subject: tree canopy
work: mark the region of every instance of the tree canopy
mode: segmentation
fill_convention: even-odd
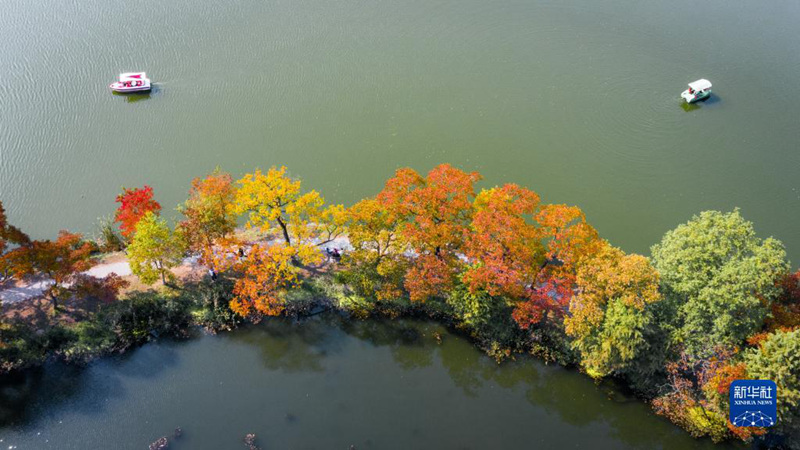
[[[147,212],[159,213],[161,209],[161,205],[153,199],[153,190],[151,186],[146,185],[142,188],[135,188],[133,189],[123,188],[123,192],[116,197],[116,202],[120,204],[115,213],[115,221],[120,223],[121,232],[125,238],[131,239],[136,230],[136,226],[139,220],[144,217]]]
[[[235,214],[248,214],[247,227],[258,227],[266,232],[272,231],[277,225],[287,246],[293,249],[297,258],[308,263],[316,263],[321,261],[322,255],[317,246],[332,240],[343,233],[345,216],[343,207],[336,205],[325,206],[324,200],[320,194],[313,190],[303,193],[301,189],[301,181],[290,177],[285,167],[272,167],[265,174],[260,170],[244,175],[238,182],[234,210]]]
[[[785,430],[793,430],[800,426],[800,328],[793,331],[778,331],[772,334],[756,349],[749,350],[745,355],[745,359],[748,375],[753,379],[760,379],[771,380],[776,383],[778,391],[777,401],[778,411],[778,425]]]
[[[207,266],[217,270],[217,260],[214,247],[222,239],[233,233],[238,219],[234,213],[236,193],[236,189],[230,175],[221,171],[217,168],[214,172],[204,178],[194,178],[188,199],[179,209],[186,218],[178,224],[179,231],[189,250],[200,253],[202,262]]]
[[[133,240],[127,248],[128,257],[132,272],[139,277],[144,284],[154,284],[160,276],[163,283],[167,283],[167,278],[171,278],[172,274],[169,269],[179,264],[183,253],[181,246],[181,240],[174,235],[164,219],[158,216],[151,211],[146,213],[138,223]]]
[[[15,276],[24,275],[24,269],[21,265],[20,257],[22,256],[21,246],[30,244],[30,238],[18,228],[9,224],[7,218],[2,202],[0,200],[0,285]]]
[[[570,301],[569,314],[565,319],[566,333],[574,339],[573,346],[581,353],[581,364],[591,376],[604,376],[625,371],[635,358],[647,350],[648,344],[644,336],[646,327],[650,326],[653,317],[649,305],[662,300],[658,290],[658,274],[646,258],[640,255],[625,255],[621,250],[605,244],[599,252],[577,270],[577,293]]]
[[[685,345],[690,352],[699,354],[709,345],[740,345],[747,337],[760,330],[768,313],[770,305],[779,292],[776,282],[789,269],[783,245],[773,238],[761,239],[757,237],[752,224],[742,218],[737,209],[729,213],[706,211],[694,217],[688,222],[666,233],[660,243],[652,247],[652,261],[661,276],[661,284],[664,292],[677,311],[674,340]]]
[[[398,169],[394,177],[388,180],[376,199],[399,219],[398,233],[416,255],[405,277],[404,285],[412,301],[423,301],[434,296],[442,296],[452,286],[461,263],[458,257],[468,232],[472,213],[472,201],[475,197],[474,183],[481,179],[478,173],[466,173],[445,163],[434,168],[424,178],[411,168]]]

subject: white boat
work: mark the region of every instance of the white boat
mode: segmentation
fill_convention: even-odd
[[[701,79],[688,84],[689,88],[681,93],[681,97],[688,103],[693,103],[708,98],[711,94],[711,88],[712,86],[711,82],[705,79]]]
[[[147,77],[145,72],[133,72],[129,73],[122,73],[119,77],[119,81],[113,83],[109,86],[112,91],[123,93],[138,92],[145,92],[151,90],[151,80]]]

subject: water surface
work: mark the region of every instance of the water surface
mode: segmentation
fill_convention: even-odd
[[[471,343],[432,323],[405,320],[346,323],[334,316],[319,316],[296,324],[280,318],[236,332],[181,342],[155,342],[124,356],[100,360],[83,369],[55,365],[13,382],[6,381],[0,389],[0,448],[67,450],[93,448],[141,449],[180,425],[184,433],[169,449],[237,449],[245,433],[256,433],[261,446],[266,449],[386,449],[591,448],[716,448],[707,440],[698,441],[652,413],[644,403],[623,394],[608,385],[595,385],[587,376],[526,357],[500,365],[474,348]]]
[[[800,258],[800,82],[800,1],[778,0],[762,3],[710,1],[472,0],[230,0],[141,0],[136,2],[5,0],[0,11],[0,194],[12,220],[37,237],[52,236],[61,228],[89,232],[97,217],[112,212],[119,187],[152,184],[166,211],[185,198],[191,178],[209,172],[217,165],[237,175],[255,168],[284,164],[332,201],[348,204],[377,192],[397,167],[410,166],[423,172],[444,161],[485,175],[485,186],[514,181],[538,191],[546,202],[579,204],[604,236],[628,251],[645,252],[667,231],[704,209],[730,210],[738,205],[762,236],[774,235],[784,241],[795,264]],[[113,96],[106,87],[119,72],[145,70],[157,84],[153,93],[145,96]],[[714,82],[714,98],[696,108],[683,109],[678,97],[687,82],[703,77]]]

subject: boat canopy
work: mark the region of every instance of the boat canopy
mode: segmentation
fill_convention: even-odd
[[[122,73],[119,77],[120,81],[123,81],[131,79],[146,79],[147,77],[145,72],[133,72],[131,73]]]
[[[711,82],[705,79],[701,79],[696,81],[695,81],[688,84],[689,87],[694,90],[699,91],[703,91],[711,88],[712,86]]]

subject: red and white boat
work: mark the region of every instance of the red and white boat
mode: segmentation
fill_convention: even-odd
[[[151,91],[151,80],[147,78],[145,72],[124,73],[120,74],[118,82],[113,83],[109,86],[112,91],[123,93]]]

